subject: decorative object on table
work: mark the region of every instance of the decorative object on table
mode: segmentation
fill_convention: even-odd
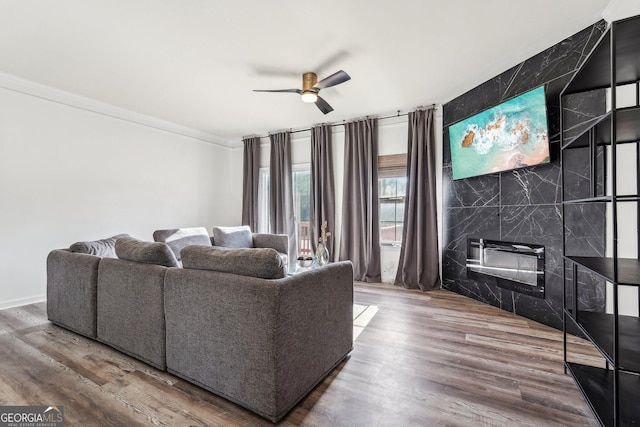
[[[301,255],[297,257],[296,262],[299,268],[306,268],[311,266],[313,262],[313,258],[314,257]]]
[[[329,261],[329,254],[328,250],[326,246],[327,239],[331,236],[331,233],[326,231],[327,221],[324,221],[321,227],[321,235],[319,238],[319,242],[317,246],[316,255],[316,263],[320,266],[327,264]]]

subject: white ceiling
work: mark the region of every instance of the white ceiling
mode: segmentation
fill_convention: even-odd
[[[313,2],[304,0],[0,0],[0,72],[194,129],[232,146],[240,144],[241,136],[377,114],[385,114],[434,103],[443,104],[479,84],[601,19],[609,0],[544,0],[526,1],[504,0],[330,0]],[[342,68],[348,72],[353,80],[320,93],[336,110],[325,116],[312,104],[303,104],[296,94],[253,93],[252,89],[300,88],[302,72],[315,71],[320,79]]]

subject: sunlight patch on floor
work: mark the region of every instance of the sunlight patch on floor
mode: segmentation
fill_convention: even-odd
[[[378,311],[377,307],[372,305],[368,306],[358,304],[354,304],[353,311],[353,336],[354,342],[365,328]]]

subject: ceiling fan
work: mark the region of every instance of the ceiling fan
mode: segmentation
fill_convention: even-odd
[[[254,92],[272,92],[295,93],[301,95],[301,101],[309,103],[314,103],[325,115],[334,109],[322,98],[318,94],[321,89],[332,87],[350,80],[351,78],[345,71],[341,70],[317,82],[317,74],[310,72],[304,73],[302,77],[302,89],[290,89],[268,90],[254,90]]]

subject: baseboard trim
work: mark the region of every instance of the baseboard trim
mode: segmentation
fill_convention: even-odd
[[[46,294],[39,295],[28,297],[11,300],[5,301],[0,301],[0,310],[3,310],[41,302],[46,301]]]

